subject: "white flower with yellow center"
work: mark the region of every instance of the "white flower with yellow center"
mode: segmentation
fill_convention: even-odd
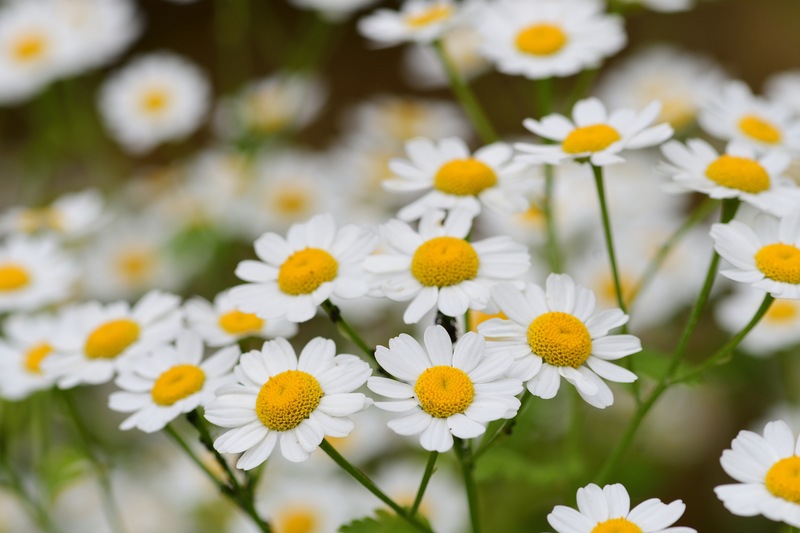
[[[297,332],[297,325],[283,319],[265,320],[252,313],[245,313],[238,309],[227,291],[218,294],[215,298],[213,304],[201,298],[194,298],[186,302],[184,306],[187,321],[191,329],[198,333],[209,346],[221,346],[234,343],[243,338],[253,336],[271,338],[279,337],[288,338],[294,336]]]
[[[595,313],[595,295],[591,290],[576,284],[567,274],[552,274],[547,278],[545,290],[534,284],[528,284],[524,292],[509,284],[500,284],[492,290],[493,300],[509,320],[492,319],[481,324],[477,331],[488,339],[487,350],[491,353],[510,353],[515,359],[513,374],[521,377],[533,395],[546,399],[553,398],[559,390],[561,377],[574,385],[582,398],[591,405],[601,409],[613,405],[613,393],[603,380],[627,383],[636,381],[637,375],[610,362],[641,351],[641,342],[634,335],[609,335],[609,330],[626,324],[629,317],[617,308]]]
[[[454,24],[459,18],[461,8],[452,0],[405,0],[399,12],[383,8],[363,18],[358,21],[358,29],[362,35],[383,46],[390,46],[409,41],[425,43],[429,43],[439,38],[445,30]]]
[[[216,392],[222,386],[236,381],[231,371],[240,357],[240,348],[235,345],[223,348],[205,360],[202,340],[196,333],[184,330],[178,335],[174,345],[168,344],[156,345],[146,352],[132,358],[120,372],[114,383],[122,390],[111,394],[109,398],[109,408],[118,412],[133,413],[121,423],[120,430],[126,430],[136,428],[147,433],[159,431],[181,414],[189,412],[212,401]]]
[[[749,284],[756,288],[769,293],[775,298],[800,299],[800,216],[794,215],[778,219],[769,215],[759,215],[750,226],[735,219],[727,224],[714,224],[710,232],[716,250],[733,268],[719,271],[722,275],[737,282]]]
[[[82,384],[96,384],[108,382],[133,355],[147,351],[155,346],[169,342],[176,337],[182,327],[182,315],[177,296],[157,291],[152,291],[142,297],[132,308],[127,302],[117,302],[106,305],[95,302],[90,302],[65,310],[62,327],[52,342],[56,353],[45,361],[43,368],[58,375],[58,387],[66,389]]]
[[[689,139],[685,145],[677,141],[670,141],[660,148],[669,162],[662,170],[674,180],[667,189],[678,191],[696,191],[714,198],[738,198],[765,212],[780,216],[800,211],[800,187],[784,174],[790,163],[790,159],[784,152],[772,151],[760,157],[752,147],[737,141],[729,143],[724,154],[720,154],[708,143],[700,139]]]
[[[795,118],[791,109],[779,103],[772,102],[755,96],[746,84],[740,81],[730,81],[723,88],[721,93],[707,99],[699,117],[700,126],[710,134],[724,140],[739,140],[761,150],[781,149],[796,153],[800,150],[800,122]]]
[[[572,121],[561,115],[555,114],[546,116],[539,121],[530,118],[522,122],[527,129],[543,138],[553,140],[556,144],[540,144],[516,143],[514,147],[523,154],[517,157],[522,161],[537,164],[558,164],[566,160],[587,160],[597,167],[626,161],[619,154],[624,150],[633,150],[659,145],[671,137],[673,133],[672,127],[665,123],[650,127],[660,113],[660,102],[653,102],[639,112],[629,109],[619,109],[609,114],[601,101],[596,98],[589,98],[576,103],[572,113]]]
[[[390,339],[388,348],[379,345],[376,351],[376,358],[381,367],[397,379],[371,377],[367,383],[371,391],[393,400],[375,403],[377,407],[388,411],[402,413],[400,417],[389,421],[388,426],[399,435],[420,435],[420,445],[428,451],[446,452],[453,447],[453,437],[471,439],[484,434],[487,422],[515,416],[520,405],[516,395],[523,391],[520,379],[507,377],[513,361],[509,353],[487,354],[485,339],[472,331],[464,334],[454,346],[444,326],[429,326],[424,333],[424,348],[412,337],[406,334]]]
[[[81,237],[97,229],[105,222],[104,211],[104,201],[100,192],[94,188],[87,190],[63,195],[50,204],[42,207],[24,207],[12,208],[0,217],[0,232],[33,234],[39,232],[46,233],[53,233],[66,238],[76,238]]]
[[[53,338],[60,324],[58,317],[43,315],[13,315],[6,320],[3,329],[6,337],[0,340],[0,397],[11,400],[20,400],[39,390],[50,388],[55,382],[54,376],[43,371],[42,362],[53,353]]]
[[[354,424],[348,417],[368,407],[371,402],[364,394],[352,392],[364,384],[372,371],[368,364],[354,355],[336,353],[334,341],[317,337],[307,344],[298,357],[286,339],[267,341],[260,351],[252,351],[242,355],[240,363],[233,369],[239,384],[226,386],[218,391],[216,399],[205,410],[205,417],[214,424],[231,429],[215,440],[214,447],[222,453],[243,453],[236,465],[238,469],[249,470],[265,462],[279,441],[282,456],[293,462],[304,462],[326,436],[345,437],[353,430]]]
[[[380,227],[383,239],[390,253],[373,255],[365,260],[364,270],[376,275],[375,286],[377,293],[396,301],[411,301],[402,318],[408,324],[415,323],[434,308],[447,316],[456,317],[462,315],[469,309],[484,309],[489,301],[491,287],[499,281],[513,280],[526,273],[530,266],[530,258],[526,247],[505,236],[498,236],[471,243],[466,238],[471,228],[471,214],[463,211],[453,211],[441,225],[442,212],[433,212],[421,219],[418,233],[399,220],[392,220]]]
[[[686,506],[680,499],[667,504],[656,498],[649,499],[630,509],[630,495],[622,484],[605,485],[602,489],[597,485],[590,484],[577,490],[578,510],[558,504],[547,517],[548,521],[557,533],[697,533],[696,529],[685,527],[671,527],[684,513]]]
[[[388,166],[397,177],[383,181],[384,188],[396,192],[431,191],[399,211],[398,218],[405,221],[419,220],[426,212],[437,209],[463,209],[474,214],[480,213],[482,203],[502,213],[523,212],[530,205],[523,192],[532,189],[531,179],[522,173],[526,168],[525,164],[513,161],[513,152],[510,146],[504,143],[495,143],[479,149],[472,155],[464,140],[456,138],[447,138],[436,142],[423,137],[406,142],[406,149],[409,159],[393,159]]]
[[[348,299],[354,299],[365,295],[369,287],[363,277],[362,262],[377,246],[378,238],[372,230],[352,225],[345,226],[337,230],[334,218],[328,214],[316,216],[306,223],[292,226],[285,239],[276,233],[266,233],[255,241],[255,252],[261,261],[246,260],[238,264],[235,275],[249,283],[232,288],[230,293],[233,304],[243,312],[253,313],[267,320],[285,318],[291,322],[299,323],[308,321],[316,314],[317,306],[332,296]]]
[[[721,457],[721,464],[726,473],[740,483],[716,486],[714,490],[717,496],[731,513],[741,516],[762,515],[773,521],[782,522],[800,528],[800,444],[785,421],[779,420],[766,424],[763,436],[751,431],[742,430],[732,442],[731,448],[724,451]]]
[[[162,142],[179,140],[189,135],[201,124],[209,104],[209,83],[200,69],[185,59],[172,53],[160,52],[140,57],[129,64],[106,80],[100,92],[99,107],[107,127],[116,140],[128,151],[136,154],[149,151]]]
[[[38,309],[50,304],[62,301],[72,293],[77,276],[75,265],[58,247],[54,239],[46,238],[29,238],[13,235],[0,245],[0,312],[9,311],[29,311]]]
[[[536,79],[569,76],[586,69],[598,67],[602,60],[616,53],[624,47],[626,40],[622,19],[617,16],[604,14],[604,3],[597,0],[502,0],[486,5],[474,19],[483,40],[481,50],[484,56],[493,61],[500,72]]]

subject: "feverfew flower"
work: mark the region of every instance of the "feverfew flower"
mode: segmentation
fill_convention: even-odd
[[[249,283],[232,288],[231,293],[232,302],[243,312],[253,313],[267,320],[283,318],[296,323],[306,322],[314,317],[318,305],[334,295],[342,298],[353,299],[366,295],[368,288],[361,267],[364,258],[374,250],[378,243],[378,238],[372,230],[351,225],[345,226],[337,230],[334,218],[328,214],[316,216],[306,223],[292,226],[285,239],[274,232],[265,234],[255,241],[255,252],[261,261],[249,260],[241,261],[236,270],[236,276]]]
[[[260,351],[252,351],[242,355],[240,363],[233,369],[239,384],[225,386],[219,390],[216,399],[207,406],[204,416],[219,427],[232,428],[215,440],[214,447],[222,453],[243,453],[236,465],[238,469],[249,470],[265,462],[279,441],[282,456],[293,462],[304,462],[319,445],[325,436],[346,437],[354,428],[353,422],[347,417],[366,408],[372,402],[364,394],[352,392],[365,383],[371,372],[369,365],[354,355],[344,354],[337,355],[334,341],[317,337],[307,344],[298,357],[290,344],[284,338],[266,342]]]
[[[428,193],[399,211],[398,218],[405,221],[419,220],[425,213],[435,209],[455,210],[462,209],[475,215],[480,212],[482,203],[502,213],[513,213],[525,211],[529,204],[524,192],[532,188],[530,177],[523,174],[526,164],[513,161],[513,151],[509,145],[502,143],[488,145],[471,154],[465,142],[457,138],[447,138],[436,142],[422,137],[406,142],[406,149],[409,159],[393,159],[388,165],[397,178],[382,181],[386,189],[397,192],[416,192],[433,189]]]
[[[77,273],[74,262],[59,249],[55,240],[50,238],[30,238],[19,236],[12,236],[0,245],[0,311],[28,311],[38,309],[50,304],[62,301],[73,291]]]
[[[79,238],[97,229],[105,222],[104,211],[105,204],[101,193],[95,189],[89,189],[84,191],[65,194],[61,196],[49,205],[41,207],[18,207],[10,209],[0,217],[0,232],[30,234],[39,232],[56,234],[65,238]]]
[[[475,18],[478,30],[483,38],[481,50],[484,56],[496,63],[498,70],[506,74],[519,75],[534,79],[569,76],[585,69],[597,67],[601,61],[622,49],[626,42],[622,18],[605,14],[604,2],[596,0],[501,0],[485,6]]]
[[[622,484],[605,485],[602,489],[593,483],[577,490],[578,510],[559,505],[547,516],[548,521],[557,533],[679,533],[697,533],[695,529],[686,527],[671,527],[684,513],[686,506],[680,499],[667,504],[656,498],[648,499],[630,510],[630,496]]]
[[[463,211],[454,211],[441,223],[443,212],[431,212],[420,221],[418,233],[399,220],[391,220],[380,228],[384,242],[391,253],[374,255],[366,259],[364,266],[365,270],[376,275],[376,292],[395,301],[411,301],[402,318],[408,324],[415,323],[434,308],[447,316],[456,317],[462,315],[469,309],[485,309],[490,297],[490,288],[499,281],[516,279],[529,270],[530,260],[526,247],[513,241],[508,236],[498,236],[471,243],[466,238],[471,228],[471,214]]]
[[[551,274],[546,281],[545,291],[535,284],[528,284],[524,292],[509,284],[499,284],[492,291],[493,300],[508,319],[491,319],[479,325],[478,332],[488,339],[487,348],[488,353],[510,353],[515,359],[513,374],[521,377],[533,395],[546,399],[552,398],[557,394],[562,377],[575,386],[581,397],[592,406],[602,409],[613,404],[613,393],[603,380],[629,383],[638,379],[635,374],[610,362],[641,351],[641,342],[634,335],[609,335],[609,330],[626,324],[629,317],[619,309],[611,309],[595,313],[595,296],[592,291],[577,284],[567,274]]]
[[[195,65],[172,53],[160,52],[138,58],[110,77],[102,87],[99,99],[99,106],[107,127],[116,139],[126,150],[136,154],[146,152],[163,142],[182,139],[194,131],[200,124],[208,108],[209,85],[205,76]]]
[[[752,329],[742,341],[738,349],[757,357],[766,357],[800,344],[800,300],[779,299],[774,301],[757,325]],[[749,321],[763,301],[763,292],[741,285],[737,285],[734,293],[721,301],[715,308],[715,316],[722,329],[733,335],[740,331]]]
[[[453,437],[472,439],[484,433],[488,422],[515,416],[521,402],[514,396],[522,391],[521,380],[507,376],[514,360],[509,353],[487,354],[484,337],[469,331],[461,337],[454,347],[447,331],[441,326],[429,326],[424,333],[425,349],[407,333],[391,339],[388,348],[379,346],[375,352],[379,365],[400,381],[379,377],[371,377],[367,383],[371,391],[393,400],[374,404],[384,410],[401,413],[401,417],[390,421],[388,426],[400,435],[420,435],[420,445],[428,451],[446,452],[453,447]]]
[[[459,6],[452,0],[405,0],[399,12],[383,8],[379,9],[374,13],[359,20],[358,29],[366,37],[381,45],[390,46],[409,41],[425,43],[430,43],[439,38],[445,30],[454,24],[459,19]]]
[[[137,428],[146,433],[158,432],[178,416],[205,405],[215,398],[215,392],[222,386],[236,381],[231,370],[238,360],[240,353],[239,347],[235,345],[223,348],[203,362],[204,348],[201,338],[195,332],[183,331],[178,336],[174,346],[167,344],[154,346],[145,353],[132,358],[129,364],[121,370],[114,383],[123,390],[110,394],[109,406],[113,411],[133,413],[119,425],[122,430]]]
[[[588,159],[594,166],[602,166],[626,161],[619,155],[623,150],[638,149],[658,145],[670,138],[673,132],[672,127],[664,123],[650,127],[660,112],[660,103],[653,102],[640,112],[628,109],[620,109],[608,114],[604,105],[596,98],[590,98],[577,102],[572,113],[573,122],[561,115],[554,114],[546,116],[539,121],[530,118],[522,122],[527,129],[543,138],[554,140],[557,144],[539,145],[518,142],[514,147],[524,155],[517,156],[520,160],[536,164],[559,164],[563,161],[573,159],[577,160]]]
[[[55,377],[42,371],[42,362],[53,353],[53,338],[59,325],[58,317],[43,314],[39,315],[20,314],[9,317],[4,324],[4,339],[0,339],[0,397],[11,400],[23,399],[38,390],[50,388],[54,383]]]

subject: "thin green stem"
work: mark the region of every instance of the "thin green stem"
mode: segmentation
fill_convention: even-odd
[[[435,464],[440,452],[432,451],[430,454],[423,476],[410,512],[411,517],[416,515],[424,496],[425,491],[428,485],[428,483],[434,471]]]
[[[472,533],[480,533],[481,529],[480,524],[479,506],[477,488],[474,478],[474,456],[469,446],[468,441],[458,438],[455,439],[454,449],[461,466],[466,492],[468,502],[471,526]]]
[[[553,105],[553,78],[548,77],[536,80],[537,84],[538,108],[540,117],[546,116],[552,113]]]
[[[0,450],[0,471],[5,471],[8,478],[8,482],[7,487],[16,495],[26,508],[30,516],[39,526],[44,531],[51,533],[58,533],[60,531],[49,515],[46,508],[31,495],[26,488],[20,476],[9,463],[5,455],[5,450]]]
[[[473,460],[475,461],[497,443],[499,439],[508,437],[512,432],[513,428],[529,403],[533,396],[526,388],[520,400],[520,406],[516,416],[512,418],[504,420],[492,435],[483,441],[473,455]]]
[[[547,235],[547,247],[550,266],[551,271],[555,273],[561,273],[563,270],[562,258],[558,240],[554,209],[555,181],[554,167],[551,165],[544,165],[545,183],[545,194],[542,206],[545,219]]]
[[[327,313],[331,321],[336,325],[340,332],[357,345],[368,358],[375,360],[374,349],[369,347],[357,332],[343,317],[339,308],[329,300],[325,300],[321,305],[322,309]]]
[[[499,137],[480,104],[472,91],[457,69],[448,55],[441,40],[437,40],[434,44],[437,53],[444,68],[451,88],[456,97],[473,124],[476,131],[484,143],[492,143],[498,141]]]
[[[567,449],[571,462],[576,465],[582,463],[583,426],[582,419],[582,409],[583,401],[577,391],[574,387],[570,387],[571,391],[570,398],[570,422],[568,436],[568,444]]]
[[[595,68],[582,71],[577,78],[576,82],[568,98],[566,110],[570,112],[579,100],[586,97],[600,69]]]
[[[613,280],[618,307],[627,315],[627,307],[624,298],[618,270],[610,218],[607,203],[603,175],[603,167],[591,165],[594,176],[601,211],[601,215],[606,246]]]
[[[206,475],[216,486],[220,488],[221,492],[225,493],[229,496],[230,487],[220,480],[196,454],[189,445],[170,424],[164,428],[165,433],[180,447],[195,464],[199,468],[203,471]]]

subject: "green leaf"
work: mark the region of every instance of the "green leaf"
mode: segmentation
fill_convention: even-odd
[[[368,517],[356,520],[348,524],[342,525],[339,529],[339,533],[419,533],[419,531],[405,520],[394,513],[384,510],[377,510],[374,517]],[[422,517],[417,517],[424,521]]]

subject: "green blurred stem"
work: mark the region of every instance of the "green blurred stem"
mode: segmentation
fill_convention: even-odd
[[[340,332],[348,338],[360,348],[369,359],[376,360],[375,357],[374,349],[370,348],[358,333],[343,317],[339,308],[328,299],[321,304],[322,309],[327,313],[331,321],[336,325]]]
[[[164,428],[165,433],[178,445],[195,464],[199,468],[203,471],[206,475],[220,490],[224,494],[231,497],[230,488],[217,477],[196,454],[189,445],[170,424]]]
[[[579,100],[586,97],[599,71],[598,68],[584,70],[579,74],[567,101],[567,111],[570,112]]]
[[[250,12],[250,4],[248,0],[217,0],[214,5],[214,34],[217,56],[217,64],[218,70],[221,74],[220,79],[224,82],[223,89],[228,90],[247,80],[249,73],[249,33],[251,17]]]
[[[290,66],[296,69],[313,71],[318,70],[325,59],[334,49],[337,39],[342,33],[342,24],[335,24],[327,19],[321,13],[315,12],[308,15],[312,18],[300,32],[302,46],[297,46],[289,61]]]
[[[554,167],[551,165],[544,165],[545,181],[545,195],[543,205],[543,209],[547,231],[547,245],[550,268],[553,273],[560,273],[563,271],[563,266],[560,249],[558,241],[557,232],[553,202],[555,190],[555,182]]]
[[[445,70],[450,86],[462,107],[470,119],[476,131],[484,143],[492,143],[500,140],[487,116],[471,89],[459,72],[448,55],[441,40],[436,40],[434,44],[435,49]]]
[[[434,471],[435,464],[440,452],[432,451],[429,457],[424,474],[411,509],[410,514],[412,517],[416,515],[423,498],[430,479]]]
[[[499,439],[506,437],[510,435],[514,426],[523,413],[525,409],[529,404],[533,396],[526,388],[520,400],[520,406],[516,415],[512,418],[504,420],[497,429],[491,436],[485,439],[474,453],[472,459],[475,461],[497,443]],[[489,427],[493,425],[491,423]]]
[[[477,488],[474,478],[474,474],[475,458],[467,440],[455,438],[454,449],[462,470],[468,503],[472,533],[480,533],[481,529],[480,525],[479,506]]]
[[[6,472],[8,479],[7,487],[16,495],[26,508],[30,516],[39,526],[44,531],[48,533],[59,533],[60,531],[49,515],[45,506],[36,500],[28,491],[19,475],[9,462],[4,449],[0,451],[0,472]]]
[[[617,263],[609,213],[607,204],[603,174],[603,167],[591,165],[594,176],[601,212],[604,235],[613,279],[618,307],[627,315],[627,307],[624,298]]]

